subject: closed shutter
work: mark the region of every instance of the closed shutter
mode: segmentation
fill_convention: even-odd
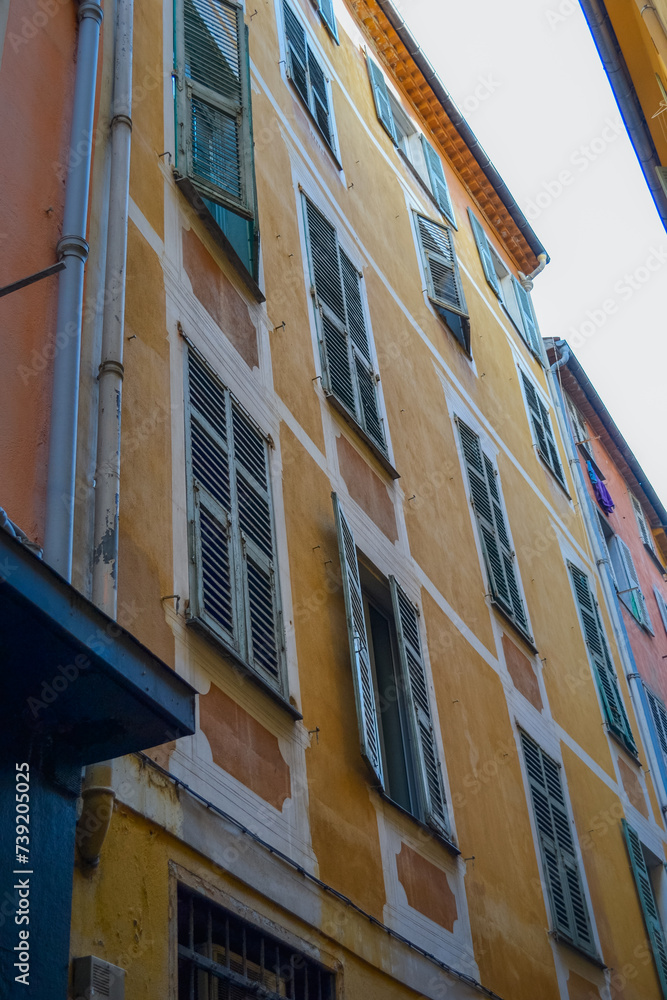
[[[305,203],[313,289],[318,317],[323,374],[322,383],[324,390],[336,398],[361,427],[376,446],[386,455],[387,447],[379,406],[378,393],[378,378],[372,362],[369,333],[366,323],[362,299],[359,273],[345,253],[340,249],[335,229],[309,200],[304,198]]]
[[[244,24],[242,7],[226,0],[183,0],[182,53],[179,72],[181,146],[186,156],[186,171],[203,195],[249,218],[254,215],[254,185],[249,83],[247,29]]]
[[[503,507],[497,482],[497,474],[489,457],[482,451],[479,438],[462,420],[456,419],[470,488],[470,498],[477,520],[483,552],[487,568],[492,598],[511,618],[524,634],[529,637],[527,617],[519,587],[515,563],[515,556],[510,543]]]
[[[663,996],[667,999],[667,946],[653,890],[649,873],[639,837],[635,830],[628,824],[626,820],[622,818],[621,822],[646,927],[650,940],[658,976]]]
[[[521,374],[532,423],[537,439],[539,452],[542,458],[560,481],[562,485],[565,485],[563,472],[548,412],[533,385],[522,370]]]
[[[622,599],[629,607],[636,620],[654,634],[645,598],[641,589],[631,552],[627,545],[620,536],[616,536],[617,544],[626,573],[629,591],[622,595]]]
[[[501,293],[500,282],[494,266],[493,259],[487,237],[482,227],[470,209],[468,209],[469,216],[473,233],[484,272],[487,281],[494,291],[497,296],[501,299]]]
[[[428,172],[432,192],[436,202],[443,213],[454,226],[455,224],[455,216],[440,156],[423,135],[421,135],[421,141]]]
[[[546,755],[538,745],[522,731],[521,738],[535,819],[555,930],[568,941],[594,956],[596,951],[569,818],[562,787],[559,765]]]
[[[420,773],[425,816],[428,822],[447,836],[449,832],[443,779],[438,751],[433,728],[428,689],[419,633],[419,622],[417,612],[394,578],[390,577],[394,617],[398,639],[400,660],[405,681],[407,698],[410,707]]]
[[[535,354],[541,358],[543,351],[540,335],[537,326],[533,313],[529,295],[518,280],[512,276],[512,281],[523,325],[525,339]]]
[[[651,714],[660,748],[665,761],[667,764],[667,711],[663,702],[644,685]]]
[[[381,123],[391,138],[394,144],[398,144],[397,135],[386,82],[383,73],[374,61],[367,54],[367,65],[378,119]]]
[[[354,536],[340,504],[337,495],[332,493],[340,557],[354,687],[360,735],[361,753],[366,760],[379,786],[384,789],[384,781],[378,722],[368,640],[366,630],[363,603]]]
[[[333,130],[327,80],[320,63],[308,43],[305,31],[290,5],[284,0],[283,7],[288,56],[287,65],[288,73],[303,101],[311,113],[329,146],[334,149]]]
[[[332,36],[338,44],[339,41],[336,20],[333,5],[333,0],[318,0],[318,7],[321,18],[329,30]]]
[[[655,547],[653,537],[646,520],[643,509],[639,501],[633,494],[629,493],[629,495],[635,515],[642,540],[646,546],[655,552]]]
[[[654,586],[654,592],[656,600],[665,631],[667,632],[667,602],[657,587]]]
[[[570,563],[570,573],[576,596],[586,645],[594,666],[607,723],[610,729],[626,746],[636,756],[637,751],[619,689],[617,679],[603,630],[598,605],[590,591],[587,576]]]

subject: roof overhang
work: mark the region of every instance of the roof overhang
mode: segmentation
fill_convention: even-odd
[[[195,690],[112,619],[105,615],[41,560],[5,531],[0,529],[0,661],[3,681],[0,702],[0,752],[38,742],[61,765],[82,765],[152,747],[195,732]]]

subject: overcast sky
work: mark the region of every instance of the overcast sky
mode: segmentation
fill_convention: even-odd
[[[575,0],[477,0],[469,5],[446,0],[397,0],[396,5],[502,176],[552,259],[535,283],[533,298],[543,336],[566,337],[661,499],[667,506],[667,406],[667,239],[627,135],[580,6]]]

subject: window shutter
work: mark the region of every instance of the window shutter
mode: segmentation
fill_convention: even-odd
[[[453,225],[456,225],[454,211],[440,156],[425,137],[421,134],[421,141],[433,195],[440,209]]]
[[[338,31],[333,5],[333,0],[318,0],[318,6],[321,18],[329,30],[336,42],[339,43]]]
[[[654,592],[665,631],[667,632],[667,602],[655,585],[654,587]]]
[[[496,479],[496,472],[490,459],[482,450],[478,436],[458,418],[457,423],[471,494],[471,502],[476,515],[493,600],[500,605],[528,638],[528,622],[516,575],[514,552],[511,547],[504,512]]]
[[[362,754],[368,763],[379,786],[384,788],[383,766],[381,753],[377,712],[375,700],[368,640],[366,630],[361,589],[354,537],[338,499],[334,492],[332,496],[336,521],[351,658]]]
[[[658,909],[653,892],[651,881],[638,834],[623,817],[621,822],[646,927],[649,936],[663,996],[667,998],[667,947]]]
[[[570,563],[570,573],[576,595],[585,641],[595,669],[607,724],[612,732],[624,743],[631,753],[636,755],[637,751],[618,686],[618,682],[608,649],[597,604],[590,591],[587,576]]]
[[[185,127],[185,149],[188,174],[206,197],[248,217],[254,216],[254,193],[249,86],[246,65],[248,57],[247,34],[241,7],[226,0],[183,0],[183,71],[180,85],[186,102],[181,104],[181,117]]]
[[[308,43],[305,31],[289,4],[284,0],[283,8],[287,46],[287,71],[304,103],[316,120],[317,124],[328,144],[333,149],[334,144],[333,130],[326,77],[320,64]]]
[[[387,87],[383,73],[367,53],[367,62],[370,80],[376,109],[377,117],[396,146],[398,142],[396,130]]]
[[[667,711],[662,701],[656,696],[644,685],[651,714],[661,751],[667,764]]]
[[[522,731],[521,739],[535,818],[555,929],[557,933],[590,954],[596,954],[587,905],[580,876],[579,867],[561,781],[559,765],[546,755],[538,745]]]
[[[468,209],[469,216],[473,233],[476,243],[486,279],[489,284],[500,299],[501,296],[500,282],[496,272],[490,248],[487,237],[482,227],[470,209]]]
[[[463,315],[468,315],[450,230],[418,214],[417,218],[420,240],[427,278],[429,296],[437,303]]]
[[[620,536],[616,536],[620,554],[625,568],[629,587],[632,588],[629,593],[623,595],[625,601],[629,601],[631,610],[635,618],[653,634],[654,632],[645,599],[639,581],[630,549]]]
[[[535,388],[522,370],[521,374],[532,423],[538,442],[538,451],[543,459],[562,484],[565,485],[563,472],[547,409],[539,397]]]
[[[635,515],[642,540],[646,546],[655,551],[654,539],[649,527],[642,507],[639,501],[633,494],[629,493],[629,495]]]
[[[400,658],[408,702],[410,706],[420,770],[426,820],[445,835],[449,836],[448,820],[445,799],[444,785],[438,751],[433,728],[425,668],[421,648],[418,614],[408,598],[392,575],[390,582]]]
[[[326,77],[319,62],[308,45],[308,66],[312,95],[311,110],[316,120],[318,125],[329,145],[333,149],[333,134]]]
[[[518,280],[512,276],[512,282],[515,292],[517,302],[522,320],[524,331],[526,341],[536,355],[542,357],[542,347],[541,340],[532,309],[530,298],[528,294]]]

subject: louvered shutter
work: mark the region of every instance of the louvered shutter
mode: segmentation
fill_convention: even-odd
[[[520,732],[535,819],[555,930],[573,944],[594,955],[596,951],[573,838],[561,781],[559,766],[525,733]]]
[[[618,686],[618,682],[602,627],[598,605],[590,591],[587,576],[571,564],[570,571],[579,609],[585,641],[594,666],[607,723],[610,729],[628,748],[634,755],[637,751]]]
[[[654,540],[651,532],[647,523],[643,509],[638,499],[633,494],[629,493],[629,495],[635,515],[642,540],[652,551],[655,551]]]
[[[667,762],[667,711],[665,708],[664,703],[644,685],[651,715],[654,725],[660,748],[666,764]]]
[[[444,786],[438,750],[434,734],[426,675],[422,652],[417,612],[393,576],[390,583],[401,665],[414,733],[414,743],[417,753],[426,820],[449,837],[448,822]]]
[[[336,20],[333,5],[333,0],[318,0],[318,8],[323,21],[331,33],[336,42],[339,42]]]
[[[362,755],[366,760],[379,786],[384,788],[384,780],[378,721],[368,640],[366,630],[363,603],[354,536],[336,495],[332,494],[336,524],[343,582],[343,590],[346,612],[350,651]]]
[[[288,73],[303,101],[311,113],[328,144],[333,149],[333,131],[327,81],[323,69],[308,43],[305,31],[290,5],[284,0],[283,7],[288,56],[287,65]]]
[[[654,586],[654,592],[656,600],[665,631],[667,632],[667,602],[657,587]]]
[[[525,339],[536,355],[542,357],[542,349],[541,340],[532,309],[529,295],[518,280],[512,276],[512,281],[522,321],[524,331]]]
[[[471,226],[486,279],[498,297],[501,298],[501,291],[499,278],[496,272],[490,248],[487,237],[482,227],[470,209],[468,210]]]
[[[626,574],[630,590],[622,596],[625,603],[629,605],[634,617],[654,635],[654,632],[645,599],[639,581],[630,549],[620,536],[615,536]]]
[[[493,600],[500,605],[525,635],[529,635],[527,618],[516,575],[515,558],[510,542],[497,481],[497,474],[489,457],[482,451],[479,438],[463,421],[457,419],[457,424],[468,477],[472,505],[475,512]]]
[[[635,830],[628,824],[626,820],[622,818],[621,822],[646,927],[650,940],[663,997],[667,998],[667,945],[654,894],[649,873],[639,837]]]
[[[186,171],[204,196],[249,218],[254,215],[254,189],[250,105],[249,77],[246,71],[248,58],[247,29],[244,24],[242,8],[226,0],[183,0],[183,20],[182,63],[179,72],[181,135],[181,146],[186,158]]]
[[[383,73],[374,61],[367,54],[367,64],[377,115],[379,120],[391,138],[394,144],[398,144],[397,135],[387,87]]]
[[[418,214],[417,218],[421,248],[426,271],[429,296],[437,303],[462,315],[467,315],[467,309],[450,230]]]
[[[305,203],[313,289],[319,319],[320,349],[323,370],[322,383],[324,390],[334,396],[385,455],[387,448],[379,407],[377,377],[372,361],[369,332],[367,328],[361,294],[360,277],[352,262],[339,246],[335,229],[308,199],[304,198]]]
[[[533,385],[522,370],[521,374],[532,423],[538,442],[538,452],[564,486],[564,475],[552,429],[548,411],[539,397]]]
[[[440,157],[422,133],[420,137],[429,177],[432,192],[436,202],[443,213],[454,226],[456,224],[453,206]]]

